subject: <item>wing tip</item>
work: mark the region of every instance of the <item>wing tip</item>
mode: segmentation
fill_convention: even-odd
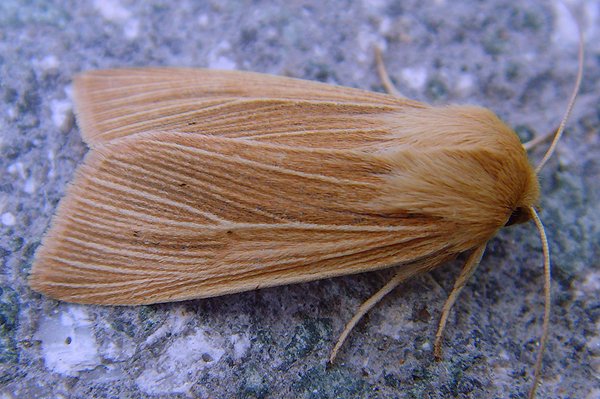
[[[75,249],[70,246],[66,239],[69,228],[69,222],[63,215],[68,214],[70,210],[71,197],[68,193],[62,201],[49,229],[35,253],[28,279],[28,285],[34,291],[55,300],[72,303],[85,304],[116,305],[119,298],[107,293],[103,294],[101,289],[96,289],[90,283],[95,278],[78,272],[77,268],[66,266],[63,260],[65,255],[75,253]]]
[[[100,133],[97,127],[98,121],[94,118],[95,112],[95,108],[93,98],[93,87],[95,79],[94,71],[81,73],[75,76],[73,83],[74,110],[77,122],[80,128],[82,137],[85,143],[91,146],[94,142],[94,138]]]
[[[50,262],[45,259],[44,251],[44,247],[38,249],[28,279],[28,286],[34,291],[50,298],[61,301],[82,303],[83,302],[73,300],[67,292],[59,288],[60,282],[60,278],[57,279],[57,277],[53,271],[55,271]]]
[[[67,278],[66,271],[61,269],[59,265],[53,264],[53,262],[45,260],[43,257],[35,260],[28,278],[28,283],[31,289],[36,292],[55,300],[70,303],[92,305],[107,305],[111,306],[126,305],[139,305],[148,303],[142,299],[128,298],[124,295],[115,295],[108,292],[104,292],[100,284],[95,287],[85,284],[83,280],[79,281],[75,273],[71,273]]]

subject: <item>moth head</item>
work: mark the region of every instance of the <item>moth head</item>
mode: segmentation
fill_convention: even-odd
[[[506,226],[510,226],[512,225],[525,223],[531,220],[532,216],[529,208],[525,207],[516,207],[513,211],[505,225]]]
[[[511,226],[517,224],[522,224],[531,221],[533,217],[531,209],[539,207],[540,195],[540,186],[537,174],[531,165],[527,164],[523,170],[524,177],[522,181],[523,185],[520,192],[520,198],[515,203],[511,204],[512,211],[507,220],[504,226]]]

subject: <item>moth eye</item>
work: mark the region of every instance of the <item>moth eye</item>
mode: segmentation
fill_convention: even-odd
[[[527,208],[519,207],[514,210],[505,225],[506,226],[511,226],[511,225],[524,223],[530,220],[532,218],[531,217]]]

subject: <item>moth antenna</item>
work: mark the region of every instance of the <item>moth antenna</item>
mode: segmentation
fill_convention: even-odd
[[[578,54],[578,67],[576,81],[572,92],[564,115],[555,133],[553,141],[542,159],[536,167],[535,171],[538,173],[544,166],[549,159],[553,154],[558,143],[563,133],[567,121],[571,114],[573,108],[581,85],[583,74],[584,52],[584,39],[582,30],[580,24],[574,16],[573,17],[576,21],[579,39]]]
[[[417,268],[400,268],[390,281],[385,284],[382,288],[362,304],[352,318],[346,325],[331,353],[329,359],[329,363],[332,364],[336,357],[339,350],[347,338],[349,334],[365,314],[401,283],[406,280],[421,272],[421,269]]]
[[[449,314],[460,293],[476,269],[480,262],[487,244],[487,242],[482,245],[473,251],[467,260],[455,282],[454,286],[443,307],[442,313],[436,334],[436,337],[434,345],[434,355],[437,360],[441,359],[442,355],[442,342],[443,334]]]
[[[376,45],[374,48],[377,69],[381,82],[388,94],[402,98],[406,98],[395,86],[391,80],[384,63],[381,49]]]
[[[551,308],[551,276],[549,246],[544,227],[535,209],[531,206],[529,209],[537,228],[541,239],[544,259],[544,295],[545,299],[542,335],[540,339],[540,345],[537,356],[534,375],[533,384],[529,393],[529,399],[535,398],[536,392],[540,382],[544,352],[547,343]],[[578,67],[576,81],[572,92],[564,115],[555,133],[553,141],[544,156],[535,169],[536,173],[540,171],[553,154],[562,135],[567,121],[571,114],[581,85],[583,75],[584,53],[584,39],[581,27],[574,15],[573,17],[577,22],[577,27],[579,40],[578,53]]]
[[[551,306],[551,276],[550,261],[549,246],[544,227],[537,213],[533,207],[530,207],[529,209],[540,235],[544,259],[544,294],[545,300],[543,326],[543,331],[540,340],[540,345],[537,356],[533,385],[529,394],[529,399],[533,399],[540,381],[543,357],[547,341],[548,335]]]

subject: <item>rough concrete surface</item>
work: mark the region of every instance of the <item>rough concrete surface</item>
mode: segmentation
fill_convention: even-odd
[[[434,104],[469,103],[490,107],[525,139],[552,131],[562,115],[575,78],[577,41],[574,23],[560,3],[546,2],[416,0],[338,1],[166,1],[102,0],[84,1],[2,0],[0,4],[0,248],[2,263],[0,298],[0,398],[378,398],[523,398],[530,388],[543,311],[541,246],[533,223],[505,229],[492,241],[480,267],[464,291],[449,320],[441,363],[433,360],[432,345],[440,310],[460,267],[461,259],[402,285],[377,306],[351,335],[334,366],[326,369],[326,359],[337,336],[360,303],[384,284],[391,270],[194,301],[138,307],[98,307],[60,303],[31,291],[26,282],[34,254],[68,183],[87,150],[73,117],[70,80],[80,71],[106,67],[171,65],[250,70],[381,91],[373,62],[372,45],[382,45],[392,78],[406,96]],[[541,213],[550,241],[553,264],[553,310],[549,343],[545,356],[540,398],[600,398],[600,166],[598,130],[600,123],[600,4],[596,1],[569,1],[585,28],[587,52],[581,95],[556,154],[540,175],[542,191]],[[542,157],[544,145],[531,153],[533,163]]]

